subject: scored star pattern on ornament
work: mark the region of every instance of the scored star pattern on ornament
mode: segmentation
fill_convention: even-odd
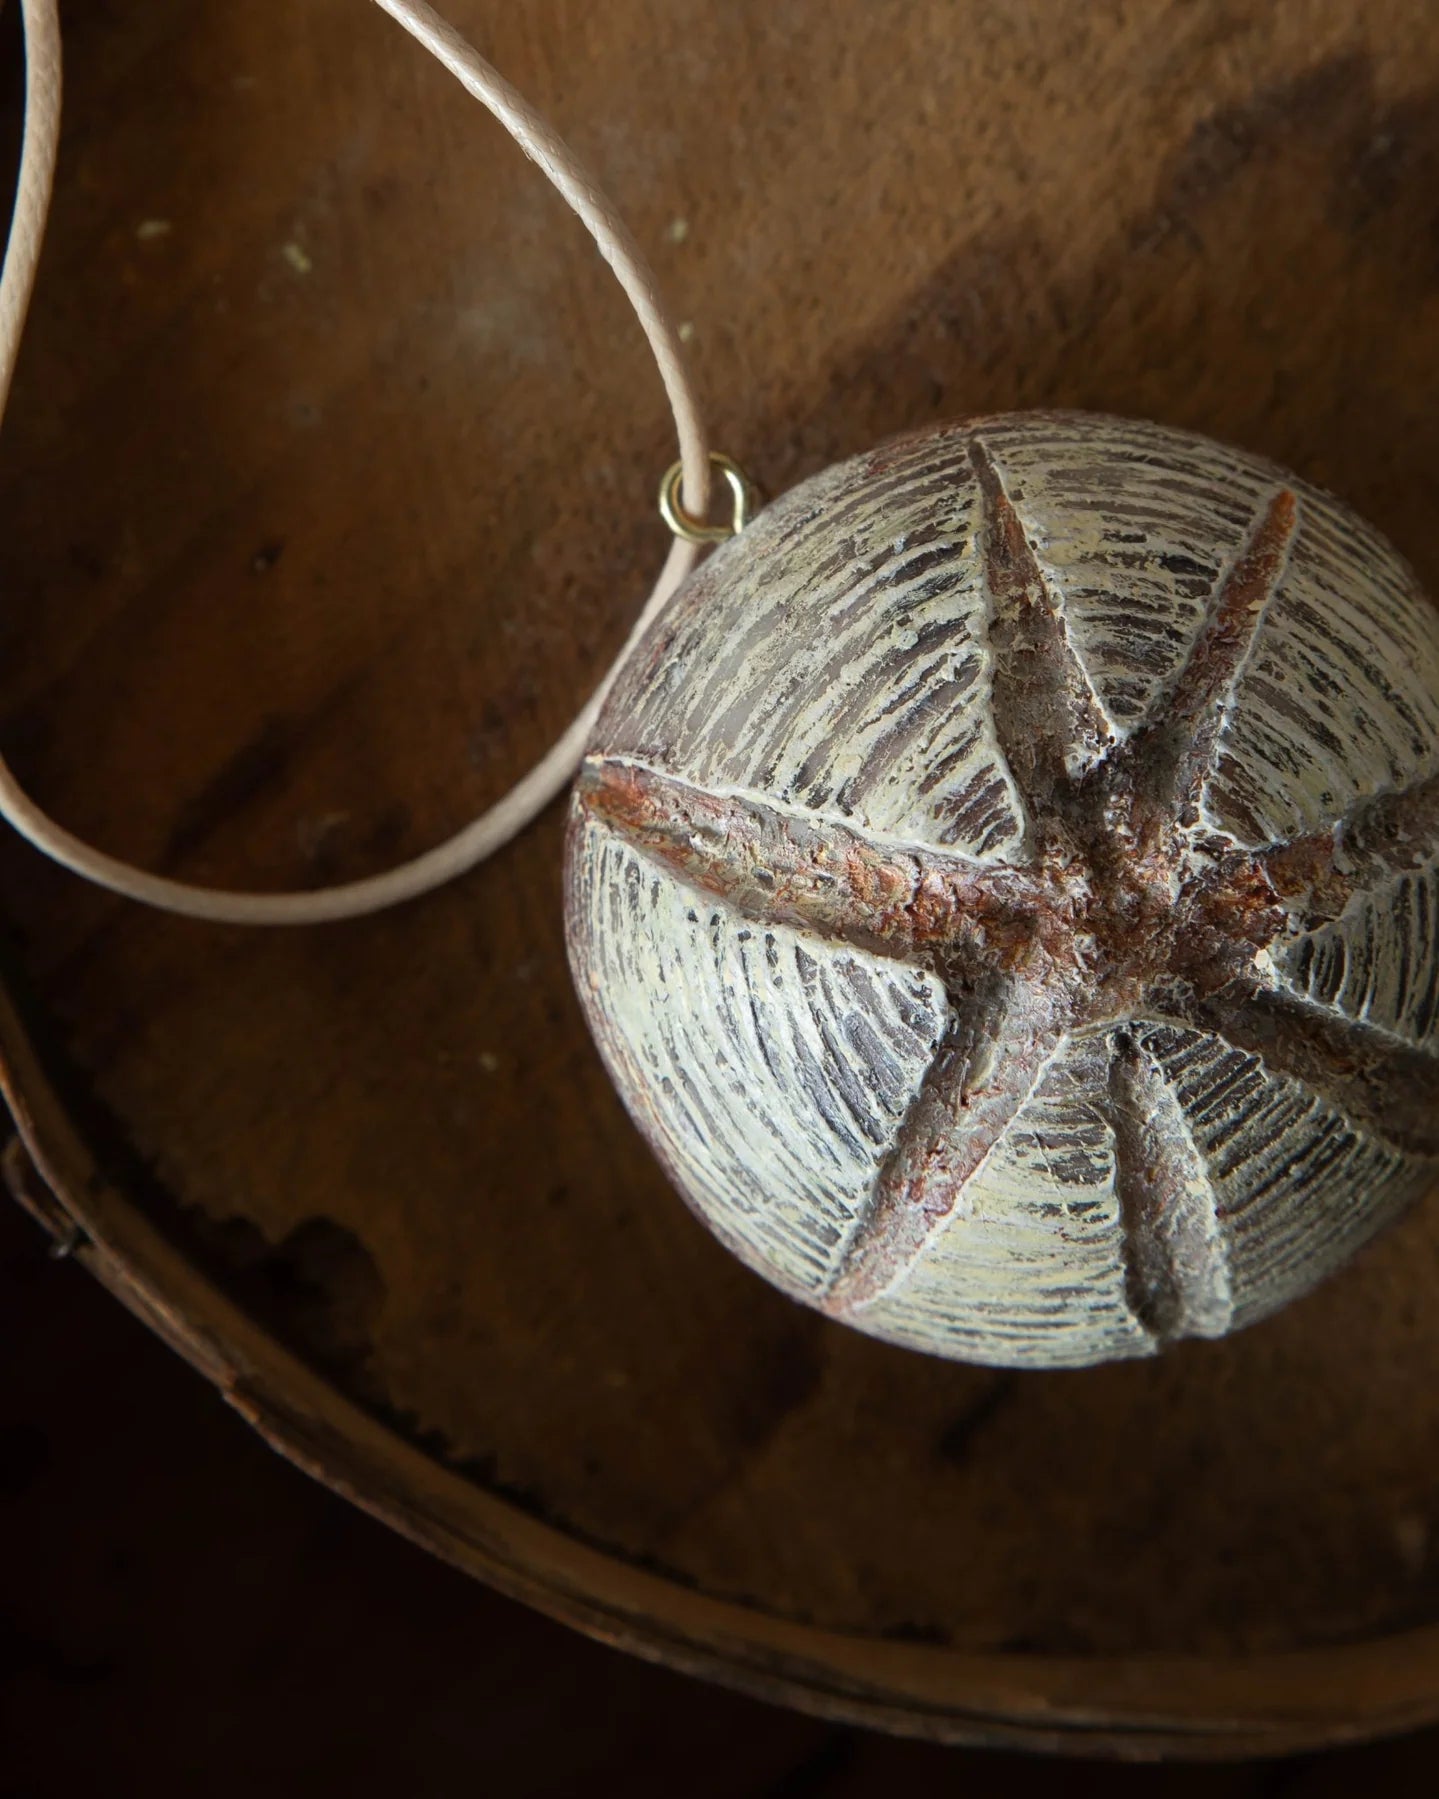
[[[932,970],[946,982],[952,1021],[882,1165],[868,1206],[821,1304],[839,1317],[854,1313],[893,1285],[957,1206],[1067,1042],[1096,1031],[1111,1040],[1106,1103],[1132,1310],[1156,1337],[1223,1330],[1227,1301],[1212,1199],[1178,1103],[1146,1034],[1173,1025],[1212,1033],[1303,1087],[1400,1152],[1439,1155],[1439,1060],[1394,1032],[1295,990],[1274,968],[1271,946],[1339,917],[1353,898],[1432,862],[1439,839],[1439,775],[1358,803],[1329,831],[1247,850],[1206,821],[1201,800],[1223,757],[1226,720],[1301,523],[1301,500],[1280,486],[1254,516],[1241,549],[1212,593],[1201,628],[1160,700],[1126,737],[1117,733],[1070,642],[1063,615],[993,462],[977,439],[969,449],[983,509],[977,540],[989,592],[990,709],[996,743],[1026,823],[1022,857],[997,863],[887,838],[836,814],[807,810],[758,793],[711,792],[632,759],[590,756],[580,774],[581,801],[640,852],[757,924],[783,924]]]

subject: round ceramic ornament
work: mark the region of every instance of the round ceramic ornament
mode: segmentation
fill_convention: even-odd
[[[895,1343],[981,1363],[1071,1366],[1152,1352],[1173,1337],[1221,1335],[1270,1313],[1341,1263],[1432,1180],[1439,1143],[1439,872],[1439,616],[1395,551],[1341,504],[1261,460],[1172,429],[1093,416],[1022,414],[930,430],[826,471],[784,497],[687,581],[628,660],[601,716],[574,795],[568,846],[568,935],[574,974],[596,1041],[632,1115],[692,1207],[740,1257],[794,1297]]]

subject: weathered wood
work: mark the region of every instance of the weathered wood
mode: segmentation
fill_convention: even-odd
[[[296,935],[211,931],[133,911],[0,844],[11,947],[73,1078],[47,1133],[84,1131],[102,1160],[54,1167],[83,1226],[126,1246],[127,1293],[203,1347],[220,1290],[268,1369],[255,1402],[310,1463],[533,1598],[642,1648],[785,1695],[944,1735],[1008,1728],[1154,1744],[1310,1742],[1436,1712],[1439,1223],[1423,1204],[1346,1276],[1252,1333],[1092,1374],[998,1376],[896,1351],[799,1310],[739,1268],[683,1210],[630,1127],[588,1043],[563,963],[558,812],[463,886],[386,919]],[[495,795],[570,716],[664,551],[651,490],[672,452],[643,348],[584,241],[509,147],[360,0],[205,6],[72,7],[66,150],[38,308],[0,448],[0,709],[6,753],[61,819],[115,851],[194,879],[279,886],[361,873],[435,840]],[[718,438],[770,491],[935,417],[1049,404],[1152,417],[1249,446],[1343,496],[1437,582],[1439,62],[1423,0],[1118,6],[673,6],[449,3],[454,16],[594,160],[687,319]]]

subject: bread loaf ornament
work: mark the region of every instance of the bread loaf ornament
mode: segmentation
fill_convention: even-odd
[[[1261,460],[1172,429],[1094,416],[1019,414],[927,431],[830,469],[788,493],[688,579],[628,662],[602,713],[573,798],[565,883],[571,963],[595,1039],[631,1114],[690,1204],[731,1250],[792,1297],[890,1341],[970,1362],[1069,1367],[1152,1352],[1176,1337],[1217,1337],[1271,1313],[1337,1267],[1426,1187],[1439,1152],[1439,618],[1394,550],[1338,502]]]

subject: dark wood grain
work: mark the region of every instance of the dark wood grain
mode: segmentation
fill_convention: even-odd
[[[1161,1654],[1198,1658],[1170,1680],[1189,1725],[1221,1719],[1242,1687],[1278,1741],[1389,1726],[1439,1706],[1438,1222],[1430,1206],[1276,1323],[1143,1366],[1016,1379],[986,1411],[992,1375],[917,1359],[800,1313],[734,1264],[683,1210],[631,1131],[585,1037],[563,965],[557,812],[459,887],[387,917],[322,931],[252,935],[159,919],[81,887],[7,839],[0,860],[11,956],[53,1038],[70,1116],[103,1164],[103,1189],[163,1240],[167,1273],[203,1309],[203,1273],[437,1474],[668,1595],[687,1595],[955,1667],[948,1730],[978,1662],[1011,1697],[1064,1664],[1047,1704],[1133,1726],[1130,1678]],[[104,847],[189,879],[278,887],[350,877],[427,846],[498,794],[563,724],[616,645],[663,550],[651,490],[672,449],[641,341],[582,234],[474,107],[361,0],[209,5],[141,0],[69,9],[67,131],[39,301],[0,448],[0,742],[42,801]],[[598,166],[687,321],[718,438],[768,490],[936,416],[1050,404],[1150,416],[1245,444],[1332,488],[1375,521],[1439,587],[1439,50],[1424,0],[1097,4],[666,7],[450,0],[449,11]],[[1236,1656],[1297,1650],[1311,1674],[1244,1686]],[[679,1653],[653,1598],[651,1652]]]
[[[621,1789],[635,1799],[843,1799],[962,1787],[984,1799],[1347,1799],[1363,1783],[1393,1799],[1430,1799],[1439,1736],[1432,1732],[1319,1758],[1205,1768],[1045,1762],[883,1738],[759,1704],[596,1645],[466,1580],[291,1469],[79,1269],[47,1254],[47,1240],[17,1210],[0,1209],[0,1504],[10,1538],[25,1547],[0,1565],[0,1783],[30,1799],[82,1799],[102,1779],[120,1792],[189,1799],[199,1785],[214,1799],[305,1799],[342,1790],[450,1799],[482,1782],[508,1799],[567,1799],[578,1791]],[[96,1465],[104,1467],[105,1507],[94,1505]]]

